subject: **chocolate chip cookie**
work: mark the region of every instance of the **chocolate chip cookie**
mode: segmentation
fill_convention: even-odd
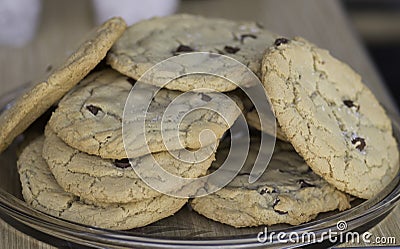
[[[259,145],[259,140],[253,136],[248,157],[243,167],[237,176],[224,188],[208,196],[192,199],[191,205],[195,211],[211,219],[236,227],[244,227],[285,223],[296,225],[309,221],[314,218],[320,213],[337,209],[342,210],[350,208],[349,199],[346,194],[338,190],[312,171],[300,156],[296,153],[291,145],[280,141],[277,142],[271,161],[260,179],[253,183],[249,184],[249,176],[258,153]],[[218,148],[216,159],[212,166],[211,170],[217,170],[224,161],[229,151],[229,147],[224,144]]]
[[[106,203],[126,203],[139,201],[146,199],[159,197],[162,194],[147,185],[134,171],[128,159],[116,160],[102,158],[84,153],[70,147],[59,138],[55,134],[48,126],[45,132],[46,137],[42,154],[59,185],[66,191],[90,201]],[[188,162],[175,158],[167,152],[161,152],[137,158],[131,159],[132,165],[139,166],[145,164],[148,168],[156,162],[167,171],[172,174],[187,178],[194,178],[205,175],[212,162],[215,158],[214,155],[213,146],[209,146],[206,151],[200,151],[197,153],[207,153],[207,158],[200,162]],[[200,154],[194,153],[200,158]]]
[[[135,79],[139,79],[146,71],[156,64],[173,56],[194,52],[203,52],[212,53],[209,57],[215,57],[219,54],[226,55],[242,63],[259,76],[261,76],[261,70],[262,53],[267,47],[272,45],[277,36],[252,22],[237,22],[228,20],[183,14],[161,17],[142,21],[131,26],[127,30],[114,46],[107,57],[108,63],[116,70]],[[217,78],[205,81],[202,77],[195,77],[186,82],[184,78],[172,82],[164,87],[171,89],[183,91],[187,91],[199,88],[210,88],[222,92],[234,89],[238,86],[228,81],[222,82]],[[221,68],[211,68],[218,75]],[[246,83],[238,81],[238,85]],[[204,66],[206,63],[199,62]]]
[[[157,88],[142,83],[142,87],[133,89],[140,98],[152,100],[150,106],[143,105],[139,99],[128,108],[129,115],[125,115],[125,120],[129,125],[127,129],[132,128],[129,135],[131,139],[125,140],[125,146],[129,146],[131,153],[129,157],[133,158],[142,156],[151,152],[158,152],[167,150],[166,143],[169,150],[178,150],[183,148],[198,149],[204,146],[217,143],[226,130],[230,128],[241,112],[242,105],[239,99],[234,96],[229,97],[238,105],[232,105],[232,101],[218,93],[202,93],[188,92],[181,96],[182,92],[161,89],[153,98],[151,98]],[[100,156],[104,158],[119,159],[127,158],[123,138],[122,129],[124,108],[133,84],[136,84],[132,79],[110,69],[94,73],[87,77],[80,85],[61,100],[58,107],[49,121],[49,125],[56,134],[69,145],[86,153]],[[199,134],[206,129],[211,130],[216,136],[205,136],[199,142]],[[135,128],[134,125],[138,125],[145,114],[145,129]],[[136,138],[143,135],[144,131],[147,143],[140,143]],[[183,115],[187,113],[179,124],[177,117]],[[168,107],[170,106],[169,115],[164,115]],[[210,110],[222,110],[222,114]]]
[[[22,191],[24,198],[28,204],[34,208],[51,215],[63,219],[83,224],[107,229],[120,230],[124,230],[144,226],[171,215],[178,211],[187,201],[186,199],[173,198],[165,195],[124,204],[115,204],[88,201],[69,193],[65,192],[57,183],[41,155],[43,144],[43,137],[32,142],[22,153],[18,161],[18,169],[22,186]]]
[[[330,55],[328,51],[321,49],[301,38],[290,40],[282,38],[276,41],[274,47],[269,48],[264,56],[262,66],[264,86],[270,98],[277,119],[287,139],[302,156],[314,171],[340,190],[361,198],[369,199],[379,193],[397,174],[399,167],[399,154],[397,144],[392,134],[391,122],[384,110],[372,93],[363,83],[361,77],[348,66]]]
[[[121,35],[126,30],[126,22],[120,18],[112,18],[96,29],[92,32],[84,43],[68,58],[64,64],[53,72],[51,74],[46,81],[40,83],[16,100],[12,107],[4,112],[0,117],[0,152],[6,149],[11,142],[50,107],[66,94],[72,88],[80,81],[105,57],[107,52],[113,44]]]

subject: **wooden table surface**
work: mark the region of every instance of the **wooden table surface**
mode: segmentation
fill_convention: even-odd
[[[387,109],[394,112],[396,111],[392,101],[379,75],[373,65],[357,35],[338,1],[302,0],[254,0],[250,1],[236,0],[183,0],[180,7],[180,12],[193,13],[217,17],[242,20],[253,20],[263,23],[266,28],[288,37],[300,35],[331,51],[333,55],[348,63],[362,75],[365,82],[372,90]],[[11,48],[0,45],[0,95],[5,93],[27,82],[34,82],[42,77],[49,65],[57,65],[60,58],[65,58],[66,54],[75,46],[94,25],[91,2],[87,0],[44,0],[41,21],[36,38],[28,45],[22,48]],[[54,248],[16,230],[0,219],[0,248]],[[400,242],[400,209],[398,206],[388,217],[369,231],[375,236],[395,236],[398,244]],[[352,246],[361,246],[362,244],[352,244]]]

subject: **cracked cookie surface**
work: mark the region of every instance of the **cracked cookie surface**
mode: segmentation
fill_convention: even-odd
[[[135,81],[110,69],[94,73],[89,76],[75,89],[63,98],[50,120],[49,124],[53,131],[69,145],[86,153],[100,156],[104,158],[119,159],[127,158],[124,144],[129,147],[129,158],[139,157],[154,152],[166,151],[168,146],[168,150],[178,150],[183,148],[196,149],[212,144],[216,144],[226,130],[230,128],[241,112],[242,105],[240,99],[230,96],[237,105],[232,105],[232,101],[220,93],[202,93],[188,92],[181,96],[182,92],[162,89],[155,95],[148,109],[141,103],[134,103],[130,106],[129,115],[125,115],[125,127],[129,132],[129,139],[123,140],[122,128],[124,107],[132,87]],[[137,96],[143,97],[144,101],[152,96],[156,88],[149,85],[141,84],[141,87],[135,87],[134,91],[138,91]],[[211,130],[215,136],[203,136],[199,139],[200,133],[206,129]],[[144,134],[147,142],[140,143],[138,137],[143,137]],[[146,122],[143,135],[142,123],[144,114]],[[222,110],[222,116],[212,110]],[[184,117],[179,123],[179,117]],[[165,113],[168,107],[168,115]]]
[[[161,196],[162,194],[148,186],[134,171],[127,159],[119,160],[103,159],[97,156],[90,155],[72,148],[65,143],[59,138],[55,134],[48,126],[45,131],[45,140],[42,154],[59,185],[66,191],[81,197],[87,200],[108,203],[127,203]],[[213,148],[214,147],[210,146],[198,153],[206,153],[204,156],[198,155],[200,157],[209,156],[203,161],[196,163],[191,163],[176,159],[167,152],[161,152],[137,158],[131,159],[132,166],[136,166],[145,165],[150,168],[157,163],[168,172],[172,174],[187,178],[193,178],[205,175],[212,162],[215,158]]]
[[[12,106],[1,114],[0,119],[0,152],[6,149],[11,142],[48,109],[60,99],[81,80],[105,57],[107,52],[126,29],[126,24],[124,20],[120,18],[112,18],[91,32],[86,39],[66,60],[63,65],[52,72],[48,77],[46,81],[39,83],[16,100]]]
[[[166,17],[156,18],[143,21],[130,26],[124,34],[113,47],[107,57],[107,61],[113,68],[122,73],[136,79],[140,77],[149,69],[156,64],[175,55],[191,52],[209,52],[226,55],[237,60],[245,65],[257,75],[261,77],[261,72],[260,67],[262,59],[262,51],[267,47],[272,45],[277,36],[261,27],[255,23],[249,22],[236,22],[228,20],[190,15],[186,14],[179,14]],[[220,80],[212,80],[204,81],[201,77],[189,79],[191,82],[184,81],[184,79],[171,82],[165,87],[175,90],[186,91],[198,88],[211,88],[217,91],[229,91],[234,89],[238,86],[227,81],[221,83]],[[217,68],[209,68],[217,74],[222,71]],[[207,67],[207,63],[200,63],[201,67]],[[243,83],[238,80],[238,83]]]
[[[57,183],[41,155],[43,146],[43,137],[34,141],[27,147],[23,151],[17,163],[21,181],[23,197],[30,206],[47,214],[67,220],[83,224],[107,229],[120,230],[125,230],[143,226],[172,215],[180,209],[188,201],[185,199],[178,199],[163,195],[155,198],[145,199],[140,201],[123,204],[110,204],[98,202],[92,202],[84,200],[72,194],[65,192]]]
[[[269,48],[264,56],[262,65],[264,85],[269,96],[277,118],[287,138],[315,172],[339,189],[358,197],[368,199],[380,192],[395,176],[399,168],[399,156],[397,144],[392,134],[391,122],[384,110],[368,88],[362,82],[361,77],[347,65],[332,57],[328,51],[321,49],[301,38],[296,38],[292,40],[283,39],[273,47]]]
[[[338,190],[312,171],[304,161],[294,150],[290,144],[277,141],[273,155],[267,169],[257,181],[251,184],[247,182],[259,149],[259,138],[253,137],[245,164],[238,175],[224,188],[208,196],[192,199],[191,205],[195,211],[211,219],[236,227],[244,227],[285,223],[296,225],[306,222],[314,218],[320,213],[337,209],[344,210],[350,207],[348,195]],[[217,152],[217,159],[212,165],[211,170],[216,170],[224,161],[229,151],[229,146],[222,144]]]

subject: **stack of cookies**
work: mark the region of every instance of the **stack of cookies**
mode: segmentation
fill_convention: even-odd
[[[97,227],[121,230],[144,226],[175,213],[189,201],[194,211],[214,220],[237,227],[268,225],[283,223],[297,225],[315,218],[320,212],[350,209],[350,200],[355,197],[367,199],[376,195],[392,181],[399,169],[399,157],[397,144],[392,134],[391,123],[384,110],[356,73],[348,66],[334,58],[326,51],[301,38],[287,39],[279,37],[255,23],[239,22],[188,15],[177,15],[142,21],[128,28],[122,35],[108,41],[109,46],[100,46],[96,49],[107,52],[104,62],[108,64],[95,70],[91,67],[62,67],[60,71],[80,73],[82,78],[52,77],[44,85],[51,89],[46,94],[63,89],[63,97],[51,98],[32,115],[18,114],[18,105],[7,114],[8,124],[23,123],[15,126],[22,130],[52,104],[58,102],[42,136],[36,139],[24,149],[18,161],[24,197],[28,204],[39,210],[60,218]],[[276,117],[278,140],[267,169],[255,183],[249,183],[249,176],[259,151],[260,133],[251,132],[251,146],[246,162],[237,176],[224,188],[212,194],[190,200],[166,195],[149,187],[135,172],[131,166],[150,165],[157,161],[168,173],[187,178],[198,178],[219,169],[229,151],[229,138],[223,136],[243,111],[251,128],[274,136],[272,127],[260,124],[259,115],[235,89],[237,85],[215,78],[191,78],[174,80],[161,89],[149,82],[138,81],[149,69],[165,59],[189,52],[208,52],[230,56],[245,65],[262,81]],[[147,110],[134,106],[129,110],[134,124],[146,111],[146,128],[131,131],[132,137],[146,136],[147,144],[133,141],[128,143],[123,139],[124,108],[131,89],[138,87],[142,96],[154,96]],[[191,112],[178,124],[172,120],[161,125],[165,110],[184,93],[183,97],[172,111],[179,112],[199,109],[203,111]],[[199,157],[206,153],[206,159],[193,163],[174,157],[170,152],[180,155],[187,151],[197,152]],[[235,107],[217,92],[196,91],[205,88],[225,93],[236,103]],[[98,30],[109,35],[98,40],[110,39],[115,29],[103,27]],[[214,135],[198,141],[202,130],[211,130]],[[205,111],[217,105],[224,110],[223,116],[217,113]],[[32,90],[28,95],[43,101],[47,97]],[[76,53],[67,61],[67,65],[79,59]],[[164,143],[176,139],[181,142],[166,147]],[[17,131],[10,135],[0,134],[10,140],[16,136]],[[19,100],[20,105],[27,105],[25,96]],[[93,59],[97,65],[104,56]],[[129,147],[129,160],[126,152]]]

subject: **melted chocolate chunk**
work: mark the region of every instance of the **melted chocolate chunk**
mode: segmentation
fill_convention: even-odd
[[[226,46],[224,47],[224,51],[225,51],[230,54],[236,54],[239,50],[240,52],[240,48],[236,47]]]
[[[278,210],[275,210],[275,206],[280,202],[280,199],[278,198],[276,198],[273,204],[274,211],[278,213],[279,214],[284,215],[282,214],[287,214],[288,213],[286,210],[286,212]]]
[[[315,187],[315,185],[308,183],[302,179],[300,180],[298,180],[297,183],[300,184],[300,188]]]
[[[289,42],[289,40],[285,38],[279,38],[275,40],[274,45],[276,46],[280,46],[281,44],[285,44]]]
[[[92,113],[92,114],[96,116],[98,113],[98,112],[102,110],[101,108],[91,105],[85,107]]]
[[[275,207],[280,201],[279,197],[278,199],[277,197],[274,201],[273,205],[272,206],[274,209]]]
[[[210,100],[213,99],[209,96],[203,93],[201,93],[201,99],[206,102],[212,101]]]
[[[127,78],[127,80],[133,87],[137,81],[135,79],[131,78]]]
[[[277,190],[275,188],[271,187],[268,187],[261,189],[259,193],[261,195],[263,195],[267,193],[269,194],[272,193],[277,193]]]
[[[180,53],[184,53],[196,51],[194,49],[189,46],[185,45],[181,45],[175,50],[174,55],[176,55]]]
[[[114,161],[114,165],[119,168],[127,168],[131,166],[129,161],[130,160],[126,158],[124,159],[116,160]]]
[[[241,34],[240,41],[243,45],[245,39],[248,38],[257,39],[257,36],[253,34],[243,34],[242,36]]]
[[[359,110],[360,106],[355,104],[353,101],[349,100],[344,100],[343,102],[347,107],[351,108],[355,107],[357,111]]]
[[[365,139],[358,137],[355,138],[351,140],[353,141],[351,141],[353,145],[356,145],[356,148],[360,151],[364,150],[364,149],[366,145]]]

